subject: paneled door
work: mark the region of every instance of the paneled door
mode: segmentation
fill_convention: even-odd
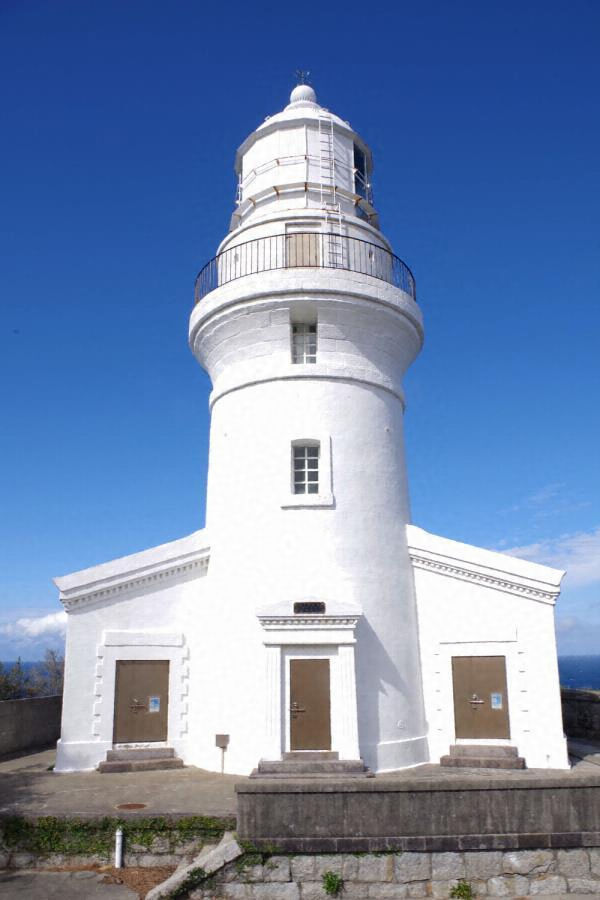
[[[168,708],[169,661],[160,660],[154,661],[123,660],[116,663],[114,734],[113,739],[115,743],[150,742],[167,740]]]
[[[330,667],[328,659],[292,659],[290,663],[290,721],[291,725],[290,746],[292,751],[305,750],[331,750],[330,701]]]
[[[510,731],[505,656],[474,656],[472,657],[452,657],[452,665],[456,738],[484,739],[489,738],[510,738]]]

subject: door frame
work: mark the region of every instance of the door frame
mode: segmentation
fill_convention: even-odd
[[[291,661],[299,659],[305,660],[312,659],[325,659],[329,661],[330,716],[331,751],[335,751],[334,708],[334,680],[337,674],[337,659],[338,655],[337,648],[331,647],[308,647],[304,648],[294,647],[284,653],[284,670],[285,684],[282,694],[284,701],[284,719],[285,723],[284,732],[285,740],[284,744],[285,752],[291,752],[291,716],[290,712],[291,702]],[[297,752],[309,752],[307,751],[293,751]]]
[[[439,671],[444,674],[440,692],[440,704],[445,726],[444,730],[448,735],[450,742],[459,745],[486,745],[509,746],[519,741],[518,737],[523,730],[523,720],[530,711],[519,702],[516,686],[522,681],[520,676],[524,674],[523,651],[518,650],[519,644],[515,641],[508,641],[469,643],[444,643],[439,645],[440,664]],[[505,656],[510,738],[456,738],[452,661],[453,656],[463,656],[476,657]]]
[[[96,655],[94,702],[92,714],[92,730],[93,740],[101,742],[107,747],[132,746],[114,743],[114,723],[117,661],[169,661],[169,696],[167,740],[159,742],[136,742],[134,746],[172,747],[180,753],[184,752],[187,739],[187,708],[182,700],[189,680],[188,650],[182,633],[150,632],[107,632],[103,634],[103,643],[98,645]]]
[[[294,602],[308,599],[301,595],[263,608],[257,611],[264,647],[265,683],[264,701],[265,719],[261,757],[268,760],[280,759],[283,752],[290,752],[290,659],[328,658],[330,663],[330,706],[332,751],[338,752],[341,759],[359,759],[359,749],[355,659],[355,629],[362,613],[359,607],[352,603],[331,602],[328,598],[310,597],[311,601],[324,602],[326,613],[300,614],[294,612]]]

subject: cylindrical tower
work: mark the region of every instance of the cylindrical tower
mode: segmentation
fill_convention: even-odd
[[[329,750],[346,759],[359,755],[376,771],[392,770],[428,761],[413,580],[405,533],[409,507],[404,455],[402,375],[421,349],[423,332],[413,277],[380,232],[371,192],[372,152],[349,124],[318,105],[313,88],[299,84],[284,111],[268,119],[244,141],[237,154],[238,198],[230,229],[216,256],[199,274],[190,326],[190,347],[213,381],[206,524],[211,546],[205,619],[211,629],[204,645],[201,634],[191,664],[200,704],[192,738],[199,764],[211,768],[215,733],[228,734],[227,769],[246,773],[262,758],[279,758],[288,751]]]

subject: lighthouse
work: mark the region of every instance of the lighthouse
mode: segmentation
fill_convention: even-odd
[[[210,445],[206,522],[211,541],[212,602],[222,613],[222,643],[231,643],[237,665],[214,699],[225,715],[241,722],[266,697],[268,733],[250,722],[243,744],[249,760],[307,748],[338,752],[341,758],[361,756],[375,770],[395,769],[427,760],[414,588],[406,536],[409,508],[403,437],[404,398],[401,378],[422,346],[423,333],[413,277],[380,230],[371,185],[373,164],[370,149],[349,124],[319,105],[312,86],[296,86],[284,111],[269,118],[243,142],[237,153],[238,196],[229,231],[212,262],[200,273],[190,325],[190,346],[212,380]],[[304,693],[321,709],[310,709]],[[260,666],[261,648],[269,663]]]
[[[370,148],[350,124],[320,105],[312,86],[299,83],[282,112],[267,118],[239,147],[235,161],[238,184],[229,230],[198,276],[189,326],[189,347],[210,378],[210,444],[205,527],[193,534],[54,579],[68,617],[62,728],[55,771],[98,769],[103,772],[195,765],[207,770],[270,776],[292,772],[387,773],[429,762],[451,767],[560,768],[569,766],[562,724],[553,614],[564,572],[429,533],[411,522],[404,447],[404,374],[423,346],[423,324],[413,275],[381,231],[372,186],[373,161]]]

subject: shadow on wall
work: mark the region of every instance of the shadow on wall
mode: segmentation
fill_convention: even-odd
[[[368,765],[375,766],[374,749],[381,740],[390,740],[392,735],[381,735],[378,696],[387,693],[390,688],[399,692],[403,700],[399,706],[398,713],[399,719],[420,720],[422,711],[413,709],[412,698],[414,691],[401,676],[395,664],[364,615],[359,620],[357,627],[356,662],[358,724],[361,754]],[[398,729],[397,739],[418,737],[409,731],[403,731]],[[412,662],[412,668],[418,667],[418,660]]]
[[[22,752],[49,746],[57,741],[60,736],[62,701],[62,694],[56,696],[0,701],[0,758],[12,755],[17,755]]]
[[[561,695],[564,729],[567,737],[584,739],[595,742],[600,742],[600,691],[567,689],[561,687]]]

